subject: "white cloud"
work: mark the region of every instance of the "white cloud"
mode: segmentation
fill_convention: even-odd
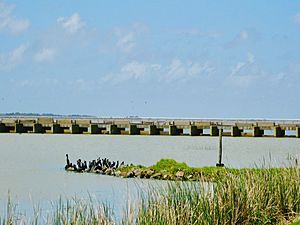
[[[24,55],[28,48],[29,47],[28,44],[22,44],[16,48],[5,54],[0,54],[0,67],[3,68],[10,69],[21,63],[23,61]]]
[[[140,80],[150,76],[152,76],[156,74],[154,73],[160,69],[160,65],[156,64],[152,64],[137,62],[138,61],[133,61],[121,67],[119,72],[115,73],[109,75],[104,78],[104,81],[113,81],[114,83],[118,83],[123,82],[129,80]]]
[[[54,61],[54,60],[58,53],[56,49],[49,48],[45,48],[41,50],[34,55],[34,60],[37,62],[50,62]]]
[[[30,24],[30,22],[26,19],[22,19],[16,18],[13,14],[13,13],[15,6],[6,4],[4,2],[0,2],[0,31],[6,31],[12,33],[17,34],[21,33],[25,31],[29,28]]]
[[[28,44],[23,44],[21,45],[9,53],[9,59],[11,63],[16,64],[22,61],[25,51],[28,49]]]
[[[135,34],[132,32],[122,35],[120,33],[119,38],[119,39],[116,44],[119,49],[123,52],[128,53],[132,51],[132,50],[135,46]]]
[[[187,80],[202,76],[210,75],[214,70],[214,68],[210,66],[206,61],[206,63],[190,62],[192,61],[184,62],[180,61],[182,60],[177,59],[173,59],[169,66],[167,66],[167,72],[165,77],[162,77],[165,79],[169,81],[176,80]]]
[[[81,30],[85,25],[84,21],[83,23],[82,21],[79,14],[77,13],[75,13],[69,17],[60,17],[57,19],[57,23],[62,26],[65,30],[66,32],[71,33],[75,33]]]
[[[243,40],[244,41],[249,39],[249,32],[245,30],[242,30],[238,35],[238,39],[241,40]]]
[[[142,34],[148,31],[148,28],[144,25],[139,23],[135,23],[128,28],[115,28],[114,31],[114,35],[117,37],[116,46],[121,52],[126,53],[130,53],[135,48],[137,41],[137,39],[138,35]]]
[[[161,81],[174,82],[179,80],[182,81],[190,80],[202,76],[210,75],[215,69],[207,63],[202,64],[197,62],[183,62],[179,59],[175,59],[170,62],[171,63],[166,65],[162,65],[157,63],[148,63],[133,61],[121,67],[119,72],[111,74],[105,77],[104,81],[112,81],[118,83],[129,80],[136,80],[157,79]]]
[[[300,71],[300,64],[290,64],[282,71],[278,73],[271,77],[272,78],[271,81],[278,84],[283,87],[286,86],[286,87],[290,87],[299,88],[300,84],[300,75],[299,77]]]
[[[241,30],[230,42],[225,45],[227,47],[236,47],[257,39],[259,36],[258,32],[254,29],[243,29],[245,30]]]
[[[300,24],[300,13],[298,13],[294,15],[293,19],[295,23]]]
[[[228,84],[240,87],[246,87],[250,86],[253,82],[260,78],[264,75],[264,72],[260,69],[256,63],[255,58],[255,57],[252,53],[248,53],[247,56],[247,60],[243,62],[238,62],[232,69],[231,73],[228,78],[227,83],[228,81]]]
[[[147,70],[148,65],[144,64],[145,63],[140,63],[136,61],[132,61],[134,62],[129,63],[120,69],[122,74],[127,74],[129,79],[131,77],[136,79],[142,76],[144,76]]]

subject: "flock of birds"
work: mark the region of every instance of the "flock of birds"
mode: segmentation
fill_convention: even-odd
[[[121,162],[121,163],[118,161],[112,161],[106,158],[102,158],[102,160],[100,157],[96,160],[89,161],[88,163],[85,161],[83,161],[80,159],[77,160],[76,165],[74,162],[74,164],[70,162],[68,154],[66,154],[66,161],[65,170],[71,171],[82,172],[88,172],[93,171],[102,170],[102,171],[110,168],[111,169],[117,169],[117,168],[125,166],[124,161]]]

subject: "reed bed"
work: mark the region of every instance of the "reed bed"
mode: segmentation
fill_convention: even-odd
[[[244,170],[240,173],[235,173],[225,172],[225,176],[212,183],[206,183],[202,181],[196,182],[170,182],[166,188],[151,189],[146,193],[141,193],[138,199],[129,203],[127,209],[124,209],[122,218],[117,221],[114,211],[106,203],[96,202],[98,203],[75,200],[61,200],[54,204],[53,210],[46,216],[36,215],[32,217],[31,221],[27,218],[23,216],[21,218],[14,214],[14,207],[10,201],[8,204],[7,214],[0,215],[0,224],[4,225],[23,224],[69,224],[76,225],[91,224],[98,225],[118,224],[133,225],[137,224],[144,225],[157,225],[216,224],[288,224],[295,221],[300,218],[300,177],[298,165],[293,167],[276,169],[255,169]]]
[[[244,172],[238,175],[228,174],[222,179],[210,185],[208,189],[203,185],[192,183],[185,185],[178,185],[170,184],[166,191],[153,191],[149,193],[147,201],[142,201],[136,221],[136,224],[163,224],[167,225],[180,224],[287,224],[295,219],[299,218],[300,208],[300,184],[299,169],[293,168],[250,170]]]

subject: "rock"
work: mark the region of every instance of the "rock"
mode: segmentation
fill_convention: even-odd
[[[154,179],[159,179],[163,176],[162,175],[161,173],[156,173],[152,175],[151,178]]]
[[[115,176],[119,177],[120,175],[121,177],[121,171],[115,171]]]
[[[123,177],[127,177],[127,172],[120,172],[120,176]]]
[[[178,178],[183,178],[184,176],[184,172],[182,171],[178,171],[175,176]]]
[[[95,173],[100,174],[104,174],[104,172],[102,170],[98,169],[97,170],[96,168]]]
[[[141,172],[140,170],[135,170],[133,171],[135,176],[135,177],[139,177],[140,178],[142,173]]]
[[[163,174],[163,179],[166,180],[170,179],[169,178],[169,175],[165,174],[164,176]]]
[[[135,176],[133,175],[135,175],[133,171],[131,171],[127,173],[126,176],[127,178],[131,178]]]
[[[65,170],[68,171],[75,171],[75,168],[73,167],[66,167]]]
[[[154,172],[156,171],[151,170],[147,170],[145,174],[145,178],[149,178],[156,173]]]
[[[106,168],[105,174],[108,175],[113,175],[113,169],[112,168],[108,168],[107,170]]]

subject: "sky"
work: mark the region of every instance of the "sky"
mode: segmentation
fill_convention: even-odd
[[[15,112],[25,112],[68,114],[85,114],[99,116],[125,117],[130,116],[153,117],[218,118],[257,118],[300,119],[300,1],[296,0],[247,0],[243,1],[237,0],[163,0],[142,1],[134,0],[85,1],[63,0],[56,1],[50,0],[36,1],[30,0],[0,0],[0,113]]]

